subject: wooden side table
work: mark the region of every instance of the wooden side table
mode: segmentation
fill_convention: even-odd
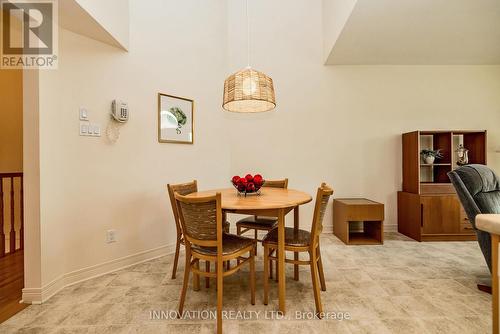
[[[363,198],[340,198],[333,201],[333,225],[334,235],[336,236],[346,244],[352,245],[383,244],[383,232],[384,210],[384,204]],[[362,231],[356,230],[352,227],[359,222],[362,222]]]

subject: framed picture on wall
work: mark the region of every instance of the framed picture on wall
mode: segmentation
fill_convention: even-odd
[[[158,96],[158,139],[160,143],[170,143],[193,144],[194,140],[194,101],[190,99],[159,93]]]

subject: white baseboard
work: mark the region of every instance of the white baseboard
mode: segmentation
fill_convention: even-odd
[[[160,257],[174,253],[175,249],[175,244],[169,244],[120,258],[64,274],[54,280],[41,288],[24,288],[22,291],[22,303],[40,304],[46,301],[65,287],[107,274],[147,261]]]
[[[384,232],[398,232],[398,228],[397,224],[384,224]]]

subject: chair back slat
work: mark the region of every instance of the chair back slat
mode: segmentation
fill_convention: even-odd
[[[265,180],[264,184],[261,186],[265,187],[274,188],[278,188],[287,189],[288,185],[288,178],[284,178],[286,179],[276,180]],[[258,217],[267,218],[274,218],[276,217],[259,216],[255,215],[255,219],[258,219]]]
[[[319,239],[319,237],[323,230],[323,221],[327,206],[330,198],[333,193],[333,189],[325,184],[327,183],[322,183],[317,192],[314,212],[313,217],[313,221],[311,229],[311,245],[315,245]]]
[[[192,182],[177,184],[168,184],[167,186],[175,222],[178,236],[179,238],[182,234],[182,229],[179,217],[178,211],[174,194],[176,193],[180,194],[184,196],[198,191],[197,185],[197,181],[193,180]]]
[[[286,177],[285,179],[279,180],[265,180],[264,184],[262,185],[263,187],[280,188],[287,189],[288,184],[288,180]]]
[[[180,221],[185,239],[192,244],[203,246],[218,246],[222,239],[222,221],[221,196],[219,192],[215,196],[211,196],[192,198],[175,193],[175,197],[179,215]]]
[[[201,240],[217,240],[217,222],[216,201],[209,201],[211,202],[193,203],[178,202],[181,209],[181,215],[184,222],[184,234],[194,239]]]

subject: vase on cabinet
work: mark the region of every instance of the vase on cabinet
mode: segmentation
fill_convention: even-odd
[[[435,157],[433,156],[425,156],[424,159],[425,163],[428,164],[433,164],[435,160]]]

